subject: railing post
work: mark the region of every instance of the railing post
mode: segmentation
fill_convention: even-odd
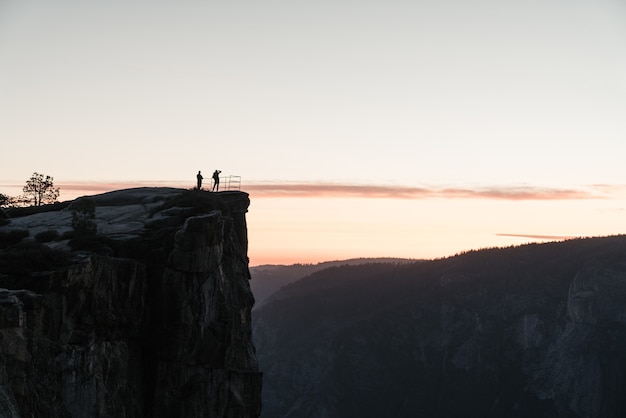
[[[240,190],[241,186],[241,176],[240,176],[228,175],[230,176],[226,176],[220,177],[220,184],[223,185],[223,190],[226,191],[235,190]]]

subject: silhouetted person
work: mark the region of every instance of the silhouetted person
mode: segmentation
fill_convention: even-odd
[[[198,171],[197,178],[197,189],[200,190],[201,190],[203,177],[201,174],[201,171]]]
[[[213,187],[213,191],[219,191],[219,174],[222,172],[219,170],[215,170],[212,176],[212,177],[214,181]]]

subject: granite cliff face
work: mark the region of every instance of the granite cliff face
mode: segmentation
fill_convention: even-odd
[[[265,379],[263,390],[263,417],[381,417],[626,417],[626,235],[519,247],[477,251],[445,259],[398,265],[343,266],[321,271],[283,288],[254,311],[254,334]]]
[[[248,283],[247,232],[245,217],[249,203],[247,194],[240,192],[208,193],[166,189],[139,189],[94,196],[99,237],[93,251],[69,251],[65,240],[59,239],[46,245],[69,256],[65,266],[48,271],[24,272],[17,268],[0,275],[0,399],[0,415],[30,417],[257,417],[260,413],[261,378],[251,338],[251,309],[254,302]],[[49,212],[14,218],[0,232],[15,229],[69,229],[70,207]]]

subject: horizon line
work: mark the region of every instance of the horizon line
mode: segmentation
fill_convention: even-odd
[[[520,201],[525,200],[576,200],[605,199],[614,192],[625,189],[623,185],[596,184],[583,188],[560,188],[533,186],[500,186],[465,187],[405,186],[393,185],[387,186],[344,183],[314,182],[261,182],[246,183],[239,190],[248,193],[256,198],[318,198],[322,197],[337,198],[387,199],[418,200],[437,198],[458,199],[483,199]],[[84,195],[104,193],[115,190],[143,187],[174,187],[193,190],[193,182],[177,180],[165,181],[140,180],[136,181],[90,181],[60,182],[56,185],[63,195],[64,190],[74,191],[70,195],[78,197]],[[3,184],[2,187],[21,188],[21,185]]]
[[[502,233],[497,233],[496,236],[506,237],[525,238],[536,239],[549,240],[560,241],[581,238],[581,236],[567,235],[551,235],[529,234]]]

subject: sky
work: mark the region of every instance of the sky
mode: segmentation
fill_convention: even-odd
[[[248,219],[250,264],[314,262],[360,257],[434,258],[472,249],[626,232],[626,3],[620,0],[565,0],[317,1],[158,1],[0,0],[0,194],[17,195],[33,171],[50,175],[61,190],[60,200],[121,188],[145,186],[194,187],[197,170],[202,170],[206,185],[213,170],[220,169],[223,176],[241,176],[241,189],[251,195]]]

